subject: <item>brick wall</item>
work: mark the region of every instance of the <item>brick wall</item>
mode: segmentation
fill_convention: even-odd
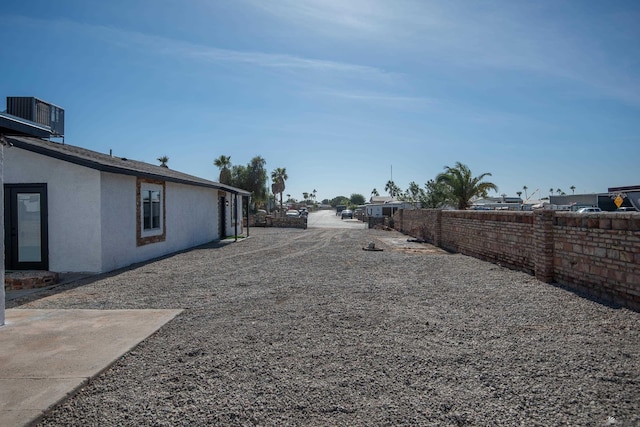
[[[274,217],[272,225],[273,227],[290,228],[298,228],[307,229],[307,217]]]
[[[398,230],[453,252],[457,252],[534,274],[539,279],[549,283],[554,282],[595,297],[640,311],[640,213],[622,213],[581,214],[566,212],[543,211],[527,212],[499,211],[450,211],[428,210],[401,210],[394,215],[394,226]]]
[[[627,300],[633,302],[633,308],[640,311],[640,213],[607,213],[588,215],[557,213],[553,219],[554,251],[554,280],[595,296],[610,300],[617,304],[626,305]]]
[[[307,217],[290,217],[264,216],[249,215],[249,223],[250,227],[269,227],[292,228],[298,228],[307,229]],[[246,226],[246,219],[243,224]]]

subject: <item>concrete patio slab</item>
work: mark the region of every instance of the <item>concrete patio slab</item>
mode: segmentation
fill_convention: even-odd
[[[19,426],[28,425],[36,421],[50,408],[64,399],[112,364],[119,358],[180,313],[183,310],[82,310],[8,309],[6,313],[6,325],[0,328],[0,426]]]

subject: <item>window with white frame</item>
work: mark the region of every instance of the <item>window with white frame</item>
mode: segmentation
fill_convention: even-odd
[[[144,245],[164,241],[165,237],[165,182],[138,178],[138,214],[137,225],[138,235],[137,237],[138,245]]]
[[[153,230],[161,230],[161,192],[157,190],[144,190],[141,190],[142,206],[143,206],[142,213],[143,219],[142,217],[143,229],[144,231]]]

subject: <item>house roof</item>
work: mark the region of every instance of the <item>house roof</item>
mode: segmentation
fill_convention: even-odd
[[[15,136],[5,136],[6,140],[15,147],[82,166],[101,171],[144,178],[156,179],[190,185],[213,188],[244,196],[250,196],[250,192],[245,190],[190,175],[167,168],[142,162],[100,153],[79,147],[31,137]]]
[[[50,137],[52,133],[50,129],[45,126],[25,119],[0,112],[0,132],[5,133],[36,136],[42,138],[46,138]]]
[[[616,192],[635,191],[640,191],[640,185],[631,185],[633,186],[614,187],[608,188],[608,192]]]
[[[371,196],[370,199],[370,203],[375,204],[381,204],[386,203],[395,202],[398,200],[393,197],[387,196]]]

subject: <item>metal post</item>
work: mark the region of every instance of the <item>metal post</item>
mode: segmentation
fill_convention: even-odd
[[[247,205],[246,209],[247,213],[247,237],[249,237],[249,212],[250,200],[250,196],[247,196],[246,201],[247,199]]]
[[[240,219],[238,216],[238,193],[234,193],[234,210],[235,230],[235,242],[237,242],[238,238],[238,222]]]

